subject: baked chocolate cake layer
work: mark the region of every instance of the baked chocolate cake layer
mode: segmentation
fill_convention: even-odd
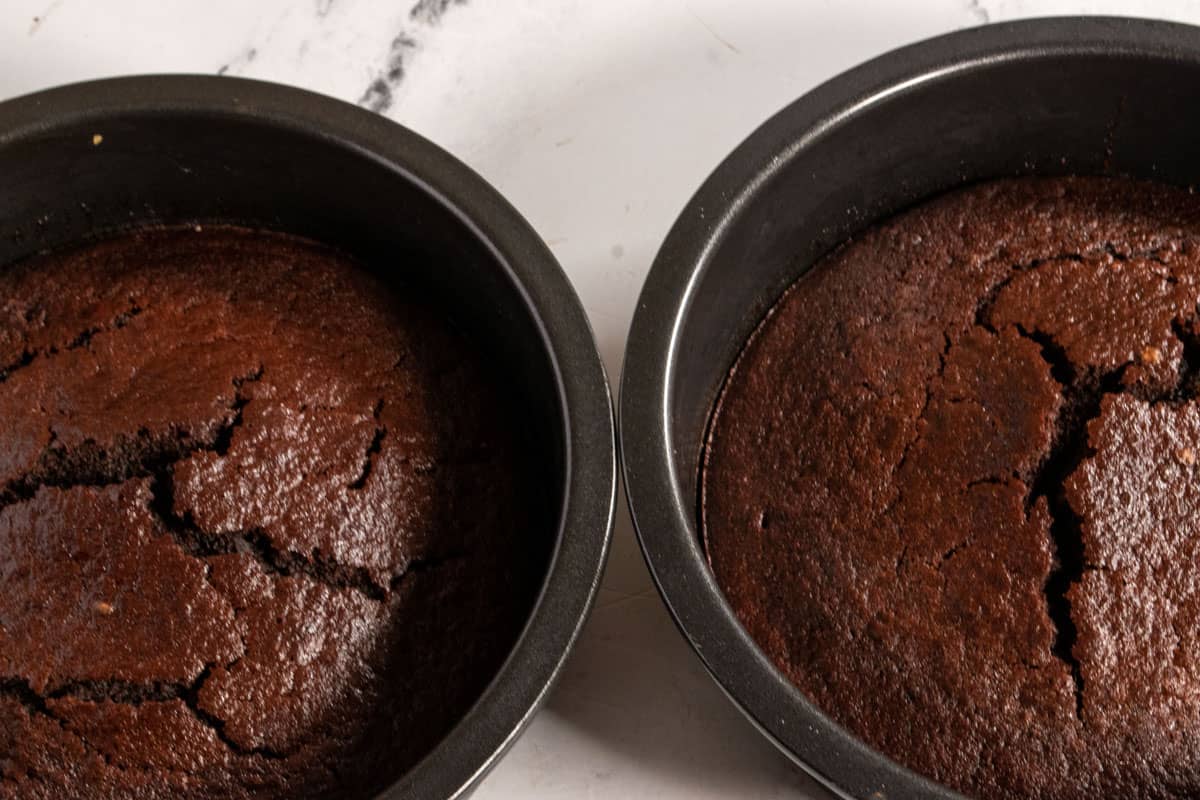
[[[902,214],[838,249],[792,286],[755,332],[731,371],[710,425],[701,480],[702,530],[715,576],[745,627],[779,668],[826,713],[893,759],[969,795],[985,798],[1192,798],[1200,795],[1200,511],[1198,372],[1200,368],[1200,198],[1186,191],[1123,179],[1008,179],[956,191]]]
[[[0,271],[0,798],[363,797],[417,761],[461,718],[499,668],[524,623],[544,567],[548,538],[539,531],[531,469],[518,448],[510,399],[479,353],[421,298],[392,291],[346,258],[310,241],[232,227],[139,232]]]

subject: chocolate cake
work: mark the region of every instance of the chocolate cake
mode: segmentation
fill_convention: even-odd
[[[1122,179],[1008,179],[959,190],[907,211],[839,248],[795,283],[753,334],[728,378],[710,424],[701,479],[702,532],[715,575],[736,613],[765,653],[820,709],[881,752],[934,780],[978,798],[1194,798],[1200,796],[1200,330],[1200,198],[1182,190]]]
[[[0,799],[367,797],[427,753],[463,715],[498,669],[525,621],[544,565],[549,539],[539,533],[530,468],[516,446],[510,405],[482,355],[420,296],[386,287],[348,259],[313,242],[231,227],[133,233],[67,253],[44,256],[0,272]]]

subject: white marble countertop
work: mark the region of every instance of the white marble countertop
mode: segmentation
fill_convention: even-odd
[[[55,0],[0,0],[0,99],[71,81],[121,74],[157,72],[225,73],[295,84],[369,107],[413,128],[468,163],[506,195],[548,242],[583,298],[615,387],[625,335],[643,277],[669,225],[700,182],[733,147],[776,110],[828,77],[893,47],[945,31],[1015,17],[1073,13],[1117,13],[1200,22],[1200,3],[1181,0],[602,0]],[[822,798],[829,797],[762,739],[715,687],[674,627],[650,582],[622,505],[608,570],[595,611],[548,705],[480,789],[477,798]]]

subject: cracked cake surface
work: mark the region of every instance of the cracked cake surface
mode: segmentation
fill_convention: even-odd
[[[0,271],[0,799],[366,797],[416,762],[462,717],[500,667],[532,604],[547,545],[536,533],[530,467],[516,446],[511,406],[479,353],[422,299],[386,288],[348,259],[316,243],[269,233],[221,227],[137,232]]]
[[[701,528],[713,573],[740,620],[777,667],[829,716],[898,762],[968,795],[983,798],[1193,798],[1200,795],[1200,416],[1200,322],[1200,197],[1169,187],[1120,179],[1047,178],[994,181],[949,193],[896,216],[837,249],[795,283],[760,323],[730,373],[710,421],[701,474]]]

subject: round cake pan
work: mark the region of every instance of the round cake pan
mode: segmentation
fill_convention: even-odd
[[[678,625],[716,680],[766,735],[803,767],[840,796],[858,798],[955,797],[873,751],[814,707],[767,659],[739,624],[707,565],[697,531],[697,478],[702,439],[713,403],[746,338],[783,291],[819,258],[853,234],[924,198],[972,182],[1005,176],[1087,174],[1135,176],[1189,187],[1200,180],[1200,112],[1194,100],[1200,90],[1200,29],[1166,22],[1097,17],[1041,19],[994,25],[946,35],[886,54],[813,90],[760,127],[721,164],[684,209],[652,265],[631,326],[620,396],[620,434],[629,503],[646,560]]]
[[[613,417],[605,375],[583,310],[559,265],[535,232],[495,190],[463,164],[416,134],[354,106],[300,90],[248,80],[187,76],[149,76],[106,80],[68,86],[0,103],[0,264],[133,226],[228,222],[289,232],[327,242],[356,257],[384,279],[422,293],[485,348],[528,418],[523,438],[530,453],[549,467],[544,494],[549,522],[557,531],[547,550],[544,583],[522,635],[485,693],[442,742],[414,768],[392,779],[382,798],[449,798],[467,795],[529,721],[555,679],[585,620],[596,591],[610,541],[616,477]]]

